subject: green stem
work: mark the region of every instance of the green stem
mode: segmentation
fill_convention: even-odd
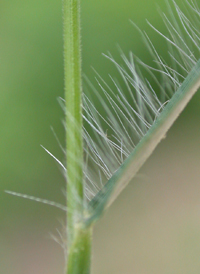
[[[85,230],[81,224],[84,218],[84,206],[83,173],[83,151],[82,128],[82,117],[81,98],[82,94],[81,71],[80,29],[80,0],[63,0],[64,22],[64,48],[65,88],[66,110],[66,147],[67,169],[67,229],[68,257],[67,274],[83,274],[89,273],[90,266],[91,238],[91,228]]]
[[[82,227],[77,227],[75,233],[75,237],[73,243],[70,248],[68,258],[67,274],[72,274],[70,273],[77,274],[89,274],[90,272],[91,249],[92,233],[92,228],[86,229]]]
[[[81,107],[81,64],[80,41],[80,33],[79,5],[79,1],[69,0],[63,0],[64,10],[64,56],[65,78],[65,88],[66,110],[66,141],[67,173],[67,206],[68,210],[67,223],[68,229],[67,233],[68,238],[68,242],[71,242],[73,238],[73,229],[75,218],[81,217],[83,209],[83,203],[82,164],[82,135],[81,130],[82,126]]]

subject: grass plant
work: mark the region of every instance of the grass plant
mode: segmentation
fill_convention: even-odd
[[[155,62],[155,67],[149,66],[131,53],[128,58],[121,52],[123,65],[119,65],[110,54],[106,56],[115,66],[123,82],[123,88],[116,80],[111,77],[111,85],[107,84],[97,73],[96,79],[99,87],[98,91],[86,78],[87,85],[99,102],[99,106],[94,105],[91,98],[82,92],[80,16],[80,0],[63,0],[64,38],[65,95],[65,99],[60,99],[64,106],[66,117],[66,149],[67,167],[59,162],[66,173],[67,183],[67,207],[60,207],[67,211],[67,245],[66,274],[90,274],[91,258],[92,234],[93,226],[120,193],[132,179],[160,142],[165,137],[168,130],[183,110],[200,86],[200,63],[199,59],[200,45],[200,12],[196,3],[192,1],[185,1],[186,13],[183,13],[174,1],[167,2],[170,19],[163,13],[163,18],[168,34],[164,35],[149,23],[156,33],[164,38],[169,48],[169,62],[162,59],[147,34],[139,31],[143,38],[149,51]],[[51,202],[43,201],[52,205],[60,206]],[[144,76],[144,71],[148,72],[148,77]],[[35,198],[23,195],[26,198]]]
[[[169,4],[169,8],[174,26],[164,14],[163,17],[171,39],[153,29],[165,38],[172,50],[169,54],[175,68],[169,66],[159,55],[147,35],[143,35],[151,53],[154,57],[158,67],[153,68],[136,59],[131,53],[129,59],[122,54],[123,60],[129,71],[117,64],[111,55],[107,56],[115,65],[123,79],[131,100],[128,99],[122,89],[115,80],[111,78],[116,90],[111,89],[99,75],[97,81],[104,98],[99,92],[95,93],[106,114],[102,115],[87,96],[83,96],[83,119],[90,126],[95,137],[93,138],[82,125],[81,120],[82,106],[81,101],[80,44],[80,1],[67,1],[64,7],[65,45],[65,60],[66,114],[67,120],[66,124],[67,132],[67,194],[68,216],[67,222],[68,232],[68,273],[90,273],[91,232],[93,224],[97,221],[107,208],[130,181],[153,151],[157,145],[165,136],[168,130],[200,86],[200,63],[195,56],[194,49],[198,51],[199,32],[197,27],[194,23],[199,15],[198,9],[193,2],[186,4],[195,13],[193,23],[184,15],[174,1],[173,2],[180,23],[177,22]],[[135,61],[146,69],[157,84],[162,94],[157,94],[153,88],[151,80],[144,79]],[[82,151],[82,135],[85,142],[85,156],[87,160],[84,164]],[[158,83],[158,76],[154,76],[157,71],[163,79],[162,83]],[[183,31],[189,37],[190,45],[184,40]],[[181,67],[181,72],[176,71],[175,67]],[[88,167],[92,161],[96,167]],[[107,182],[104,183],[102,177]]]

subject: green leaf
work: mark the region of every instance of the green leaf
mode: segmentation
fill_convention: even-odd
[[[89,210],[91,215],[85,222],[85,226],[89,226],[94,222],[98,220],[103,213],[112,203],[115,199],[133,178],[138,171],[151,154],[162,139],[165,138],[167,132],[184,109],[192,97],[198,89],[200,85],[200,60],[199,60],[185,79],[181,86],[180,86],[171,99],[157,118],[149,130],[143,138],[142,138],[133,151],[108,181],[104,186],[90,202],[89,205]]]

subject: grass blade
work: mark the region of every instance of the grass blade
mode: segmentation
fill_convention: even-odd
[[[165,107],[162,112],[157,118],[152,126],[144,137],[140,141],[133,151],[120,167],[113,175],[95,197],[90,201],[89,206],[89,210],[91,210],[91,216],[86,220],[85,224],[89,225],[100,217],[106,208],[110,206],[115,199],[126,186],[135,175],[154,150],[159,143],[165,136],[167,132],[177,118],[183,110],[192,97],[198,89],[200,85],[200,60],[199,60],[178,89],[172,97],[169,103]]]

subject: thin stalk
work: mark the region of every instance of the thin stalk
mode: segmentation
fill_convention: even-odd
[[[66,118],[66,146],[67,168],[67,232],[68,254],[67,274],[82,274],[80,273],[88,274],[90,267],[91,239],[91,228],[84,229],[82,225],[84,211],[83,168],[83,151],[82,128],[82,119],[81,98],[82,94],[81,71],[80,28],[80,0],[63,0],[63,8],[64,16],[63,20],[64,28],[64,54],[65,84]]]
[[[92,228],[86,229],[82,226],[78,226],[75,230],[75,235],[74,240],[71,246],[69,251],[68,256],[67,274],[89,274],[90,270],[91,256],[90,257],[91,252],[92,232]]]
[[[81,130],[82,126],[81,107],[81,92],[82,88],[81,83],[81,64],[80,41],[80,32],[79,28],[80,23],[79,14],[79,1],[69,0],[64,0],[64,57],[65,79],[66,119],[66,146],[67,168],[67,200],[68,216],[67,214],[68,238],[69,243],[73,239],[74,219],[82,214],[83,208],[83,187],[82,178],[83,180],[82,171],[82,161],[83,155]]]

